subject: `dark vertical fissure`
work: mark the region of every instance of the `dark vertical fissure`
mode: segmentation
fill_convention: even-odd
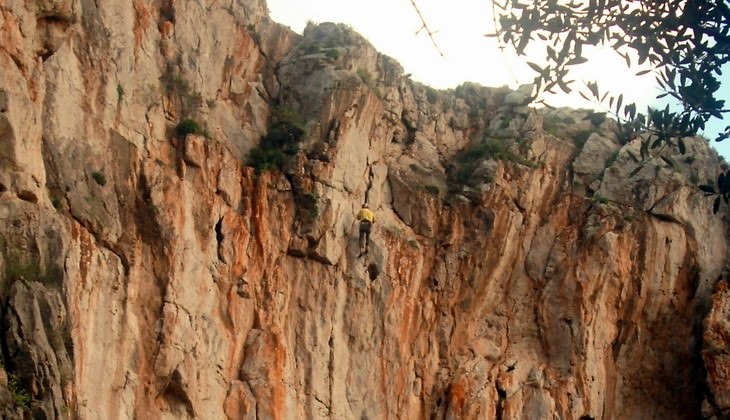
[[[496,385],[496,389],[498,397],[497,402],[495,406],[495,420],[503,420],[503,407],[507,397],[506,391],[500,388],[499,385]]]

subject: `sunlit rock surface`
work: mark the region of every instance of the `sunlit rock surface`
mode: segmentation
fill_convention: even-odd
[[[641,157],[641,138],[617,138],[613,121],[587,111],[562,109],[541,112],[524,106],[525,92],[466,84],[450,91],[437,91],[409,80],[399,65],[343,24],[309,25],[301,36],[269,20],[264,2],[12,1],[0,4],[0,287],[3,325],[0,413],[7,418],[154,419],[331,418],[335,419],[478,418],[515,419],[722,418],[730,405],[726,286],[720,281],[729,258],[724,210],[713,216],[712,203],[696,186],[715,179],[720,162],[703,139],[692,141],[686,156],[668,148],[662,156]],[[281,170],[268,170],[250,159],[275,121],[291,123],[302,132]],[[355,214],[365,200],[377,213],[369,253],[360,257]]]

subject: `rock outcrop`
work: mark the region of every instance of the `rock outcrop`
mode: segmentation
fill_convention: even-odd
[[[618,138],[613,121],[587,110],[536,110],[524,106],[524,92],[468,84],[442,92],[409,80],[399,65],[343,24],[310,24],[301,36],[269,20],[263,0],[225,2],[25,1],[0,3],[0,292],[3,324],[0,411],[4,417],[107,419],[335,418],[340,419],[422,418],[577,419],[724,417],[728,408],[727,305],[728,238],[724,210],[717,215],[696,185],[715,179],[720,162],[702,139],[692,141],[686,156],[672,150],[641,152],[642,138]],[[360,257],[355,214],[364,200],[377,214],[369,253]]]

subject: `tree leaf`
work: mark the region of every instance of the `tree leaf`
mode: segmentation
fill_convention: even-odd
[[[628,150],[627,149],[627,153],[631,159],[635,162],[639,162],[639,160],[632,151]]]
[[[558,79],[558,84],[562,91],[567,94],[571,93],[572,90],[570,88],[566,82],[561,79]]]
[[[588,88],[591,92],[594,98],[598,99],[600,95],[599,94],[597,86],[598,85],[594,82],[590,82],[586,84]]]
[[[516,47],[515,50],[518,55],[524,55],[524,51],[530,40],[530,36],[531,30],[529,30],[525,27],[523,27],[524,31],[520,39],[519,43]]]
[[[624,59],[626,63],[627,67],[631,67],[631,62],[630,58],[628,54],[625,54],[619,53]]]
[[[538,65],[535,63],[531,62],[527,62],[527,65],[532,68],[535,72],[537,72],[541,74],[543,73],[543,68]]]
[[[660,158],[671,167],[673,168],[677,166],[676,165],[672,159],[663,155],[660,155]]]
[[[632,103],[625,106],[624,111],[624,115],[630,119],[628,120],[634,120],[636,117],[636,104]]]
[[[645,160],[648,154],[648,148],[649,144],[648,140],[646,140],[641,142],[640,151],[640,155],[643,161],[644,160]]]
[[[569,66],[582,64],[588,62],[588,58],[578,56],[565,63]]]

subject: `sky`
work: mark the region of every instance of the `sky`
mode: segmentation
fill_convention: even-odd
[[[454,88],[467,81],[487,86],[507,86],[514,88],[532,81],[534,74],[527,64],[527,60],[536,61],[542,53],[519,57],[508,50],[500,50],[496,39],[483,36],[494,30],[490,0],[414,0],[433,35],[436,45],[422,28],[423,24],[410,0],[267,0],[272,19],[289,27],[300,34],[307,23],[335,22],[348,24],[372,43],[377,50],[397,60],[412,79],[438,89]],[[645,110],[647,106],[656,103],[655,97],[660,93],[651,74],[640,77],[634,75],[642,69],[628,69],[621,57],[607,49],[584,53],[590,62],[580,66],[573,76],[576,80],[572,94],[544,98],[550,105],[607,110],[582,98],[576,91],[585,90],[584,83],[597,80],[601,89],[624,94],[624,102],[635,102],[639,110]],[[711,138],[728,123],[714,119],[704,133]],[[730,161],[730,139],[720,143],[710,142],[726,159]],[[730,70],[725,75],[721,96],[730,104]]]

